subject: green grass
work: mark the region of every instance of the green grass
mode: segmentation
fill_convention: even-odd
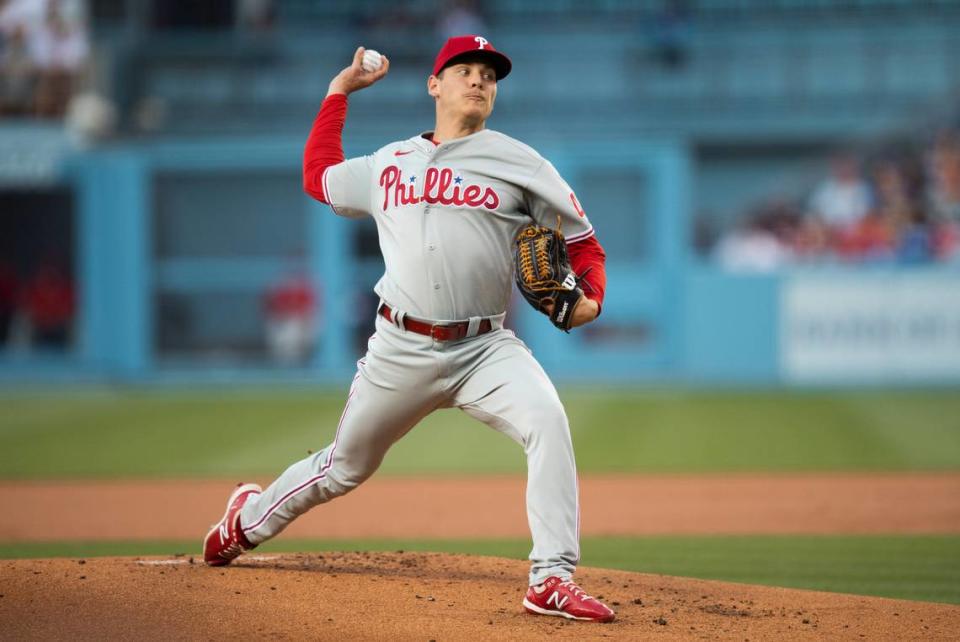
[[[643,390],[601,391],[561,391],[570,419],[580,472],[708,472],[757,471],[960,470],[960,395],[954,391],[764,392],[701,392]],[[344,392],[324,390],[243,390],[207,389],[195,391],[100,390],[52,393],[2,393],[0,399],[0,478],[148,477],[270,475],[332,440],[343,403]],[[518,445],[454,409],[434,413],[390,451],[381,472],[399,474],[523,472],[525,460]]]
[[[960,604],[960,536],[806,536],[584,538],[582,565],[698,578]],[[280,538],[260,547],[257,553],[340,550],[412,550],[465,553],[524,559],[530,550],[527,540],[287,540]],[[51,557],[87,557],[109,555],[199,555],[199,542],[75,542],[53,543],[0,544],[0,558]]]
[[[756,471],[913,471],[960,470],[960,395],[956,391],[706,392],[642,390],[596,391],[561,390],[570,418],[580,472],[694,473]],[[97,389],[86,391],[0,394],[0,478],[15,479],[151,477],[222,477],[271,476],[332,439],[343,404],[344,391],[223,389],[138,391]],[[960,536],[926,537],[683,537],[585,538],[583,565],[694,577],[960,604]],[[388,474],[486,474],[524,471],[524,458],[518,445],[455,410],[436,412],[390,450],[381,472]],[[431,550],[526,558],[530,544],[525,540],[411,541],[388,540],[305,541],[279,539],[258,549],[265,552],[323,550]],[[0,543],[0,557],[197,554],[199,542]]]

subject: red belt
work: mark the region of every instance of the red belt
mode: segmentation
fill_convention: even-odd
[[[459,340],[467,336],[469,321],[463,321],[445,324],[434,324],[407,316],[403,317],[403,326],[405,330],[432,337],[436,340],[441,341]],[[484,318],[480,321],[477,331],[477,336],[491,331],[493,327],[489,318]],[[387,304],[382,303],[377,312],[388,321],[392,321],[392,310]]]

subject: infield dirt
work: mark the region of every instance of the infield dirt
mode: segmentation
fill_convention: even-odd
[[[712,639],[954,640],[960,630],[960,606],[766,587],[587,568],[578,569],[577,578],[586,590],[613,606],[619,617],[607,626],[525,614],[520,604],[527,579],[527,562],[495,558],[408,552],[257,555],[255,551],[226,568],[214,569],[189,556],[166,558],[109,558],[0,561],[0,639],[85,640],[307,639],[330,640]],[[840,475],[626,476],[586,477],[581,482],[583,534],[854,533],[960,533],[960,474],[934,473],[899,475]],[[0,537],[5,541],[85,539],[194,538],[197,542],[222,512],[231,481],[176,481],[0,482]],[[283,536],[485,537],[526,535],[522,477],[463,479],[375,478],[346,498],[309,512]]]
[[[853,534],[960,534],[960,473],[840,474],[804,474],[672,475],[625,475],[583,476],[580,481],[582,535]],[[152,480],[68,481],[0,481],[0,541],[155,539],[200,539],[223,512],[224,504],[237,480]],[[483,477],[374,477],[349,495],[312,510],[292,524],[282,535],[286,538],[481,538],[529,536],[524,500],[526,480],[518,475]]]
[[[663,639],[714,639],[949,640],[960,630],[960,607],[807,591],[792,590],[585,568],[577,573],[582,584],[617,610],[619,619],[610,624],[570,623],[560,619],[526,614],[520,606],[527,569],[525,562],[491,558],[423,553],[396,552],[248,556],[223,569],[210,568],[193,558],[114,558],[0,561],[0,617],[4,639],[87,640],[126,639],[151,640],[243,639],[388,640]]]

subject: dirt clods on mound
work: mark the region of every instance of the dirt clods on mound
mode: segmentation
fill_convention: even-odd
[[[496,558],[397,551],[389,553],[248,554],[227,568],[210,568],[191,557],[12,560],[0,562],[0,615],[5,635],[13,639],[290,639],[491,640],[550,639],[699,639],[950,639],[960,628],[960,607],[945,605],[736,584],[584,568],[576,576],[584,589],[616,608],[618,619],[610,624],[582,623],[526,614],[521,607],[527,572],[526,562]]]

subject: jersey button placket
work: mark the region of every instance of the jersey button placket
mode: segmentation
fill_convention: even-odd
[[[440,260],[440,258],[435,252],[437,246],[435,242],[427,242],[426,247],[431,257],[428,263],[428,275],[432,280],[434,273],[432,262]],[[424,168],[423,172],[424,178],[430,169],[436,167],[437,152],[435,149],[429,161]],[[441,289],[441,283],[437,282],[432,282],[431,287],[435,294],[438,294]],[[431,205],[429,202],[424,205],[424,215],[428,215],[431,210]]]
[[[430,280],[432,290],[436,292],[441,288],[440,283],[432,281],[434,273],[432,263],[436,256],[434,253],[437,245],[433,242],[429,242],[425,244],[429,257],[426,263],[428,270],[428,277]],[[430,202],[426,202],[423,209],[424,215],[426,216],[430,214],[431,206]],[[433,166],[432,162],[425,166],[422,173],[425,177],[428,169]],[[426,230],[430,228],[429,224],[425,220],[426,226]]]

